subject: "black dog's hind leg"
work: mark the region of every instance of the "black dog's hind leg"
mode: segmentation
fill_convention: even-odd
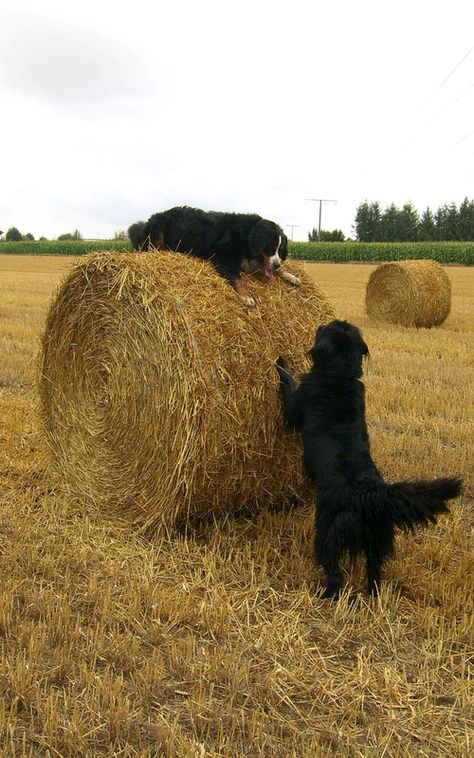
[[[365,541],[364,550],[366,561],[367,589],[370,594],[376,594],[380,591],[381,573],[382,567],[386,557],[393,552],[394,530],[392,525],[386,524],[384,528],[380,528],[375,531],[371,529],[369,539]]]
[[[317,561],[322,567],[326,573],[327,581],[326,589],[323,594],[323,598],[337,598],[342,587],[343,577],[340,567],[339,562],[342,556],[336,545],[329,542],[327,535],[323,534],[318,529],[315,539],[315,552]]]
[[[316,521],[315,548],[315,554],[316,560],[326,573],[327,581],[327,585],[323,595],[324,598],[337,598],[342,587],[343,581],[343,576],[340,567],[340,561],[342,557],[343,547],[333,529],[333,525],[327,523],[322,519],[317,516]]]
[[[371,594],[378,594],[380,589],[381,573],[381,569],[382,561],[380,557],[372,552],[366,552],[366,563],[367,585],[368,592]]]

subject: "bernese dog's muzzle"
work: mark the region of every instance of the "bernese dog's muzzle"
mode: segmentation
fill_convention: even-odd
[[[262,254],[264,266],[264,274],[268,279],[272,279],[273,273],[281,267],[282,263],[281,259],[278,253],[276,253],[270,256],[264,252]]]

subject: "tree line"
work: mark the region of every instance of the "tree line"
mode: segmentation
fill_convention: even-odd
[[[15,227],[10,227],[5,234],[5,240],[10,242],[31,241],[35,241],[34,235],[30,233],[23,234]],[[73,240],[82,240],[83,238],[81,233],[77,229],[72,233],[61,234],[57,239],[60,241]],[[46,237],[42,236],[38,241],[48,241]],[[4,234],[0,231],[0,237]]]
[[[308,233],[308,241],[313,242],[341,242],[345,241],[345,236],[341,229],[335,229],[331,231],[321,229],[319,238],[318,231],[315,227],[311,232]]]
[[[383,210],[379,202],[363,201],[356,210],[354,229],[356,240],[360,242],[403,242],[426,241],[474,241],[474,200],[470,200],[466,197],[458,207],[455,203],[442,205],[434,212],[428,207],[420,214],[411,202],[406,202],[401,209],[393,203]],[[345,237],[341,229],[335,229],[331,231],[320,230],[320,242],[344,242]],[[15,227],[11,227],[5,234],[5,241],[35,240],[31,233],[23,234]],[[58,236],[58,241],[75,240],[82,240],[82,235],[77,228],[74,232]],[[308,241],[313,242],[318,241],[318,230],[314,229],[308,235]],[[114,239],[127,239],[126,232],[119,230],[114,235]],[[41,237],[39,241],[45,241],[46,237]],[[4,233],[0,232],[0,239]]]
[[[10,227],[6,233],[4,239],[10,242],[31,241],[35,241],[35,237],[30,233],[23,234],[15,227]],[[77,228],[74,232],[62,234],[57,237],[58,241],[83,241],[83,236]],[[127,232],[123,230],[119,230],[114,233],[113,240],[128,240]],[[46,237],[41,236],[38,241],[49,241]],[[0,230],[0,241],[5,232]]]
[[[399,208],[393,203],[383,210],[378,202],[362,202],[357,209],[354,227],[356,239],[361,242],[398,242],[429,241],[474,241],[474,200],[470,200],[466,197],[459,207],[454,203],[442,205],[434,212],[428,207],[420,214],[410,201]]]

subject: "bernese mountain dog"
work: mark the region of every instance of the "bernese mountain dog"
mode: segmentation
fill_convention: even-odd
[[[192,255],[210,261],[221,275],[230,282],[246,305],[252,307],[255,303],[240,275],[242,271],[248,273],[262,272],[270,281],[275,274],[292,285],[300,285],[300,279],[280,267],[287,256],[287,238],[278,224],[253,214],[207,211],[185,206],[153,214],[147,221],[132,224],[127,232],[135,251],[146,251],[151,248],[166,249]]]

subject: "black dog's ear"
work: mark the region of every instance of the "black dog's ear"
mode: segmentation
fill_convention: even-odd
[[[323,328],[320,326],[316,333],[316,339],[315,343],[311,349],[310,354],[314,364],[321,366],[325,365],[331,362],[331,357],[334,353],[334,345],[332,340],[323,334],[322,336],[318,336],[318,332]]]
[[[350,333],[350,338],[352,343],[353,349],[356,353],[359,353],[361,357],[370,357],[369,348],[364,340],[360,331],[357,327],[353,327]]]
[[[317,327],[315,335],[315,341],[313,346],[308,353],[315,363],[319,355],[323,356],[326,349],[323,343],[321,346],[321,336],[326,326],[322,324]]]
[[[369,356],[369,349],[366,343],[362,337],[359,332],[359,334],[351,334],[350,338],[351,340],[352,346],[355,351],[360,353],[361,357]]]

